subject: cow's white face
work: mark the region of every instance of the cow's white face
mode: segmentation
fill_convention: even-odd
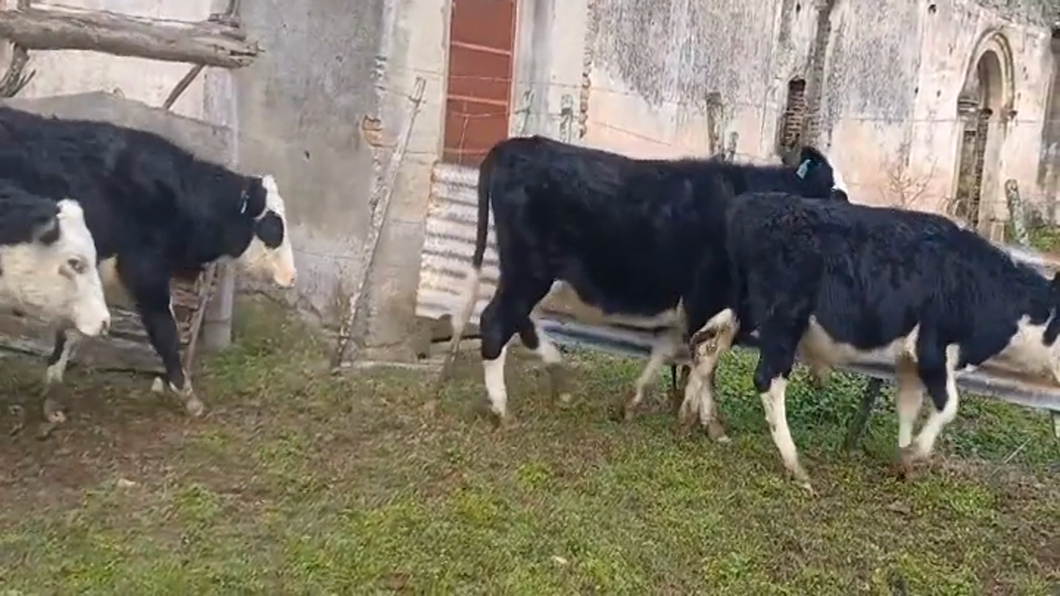
[[[261,190],[264,194],[264,208],[255,218],[252,238],[249,244],[238,260],[243,270],[249,274],[260,279],[268,279],[281,287],[290,287],[294,285],[297,274],[285,216],[285,205],[274,179],[270,174],[261,178]]]
[[[58,203],[57,218],[35,229],[32,242],[0,247],[0,286],[3,297],[24,311],[46,320],[61,320],[71,322],[83,335],[94,336],[105,334],[109,328],[111,316],[105,302],[103,289],[97,268],[97,255],[94,242],[85,222],[83,210],[77,201],[65,199]]]
[[[1060,385],[1060,340],[1047,341],[1047,331],[1052,318],[1039,324],[1032,323],[1029,316],[1023,316],[1017,323],[1015,332],[1009,339],[1007,346],[998,354],[996,358],[1028,374],[1043,377]]]

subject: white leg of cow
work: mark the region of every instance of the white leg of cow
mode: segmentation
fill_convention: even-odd
[[[949,367],[946,382],[947,401],[945,407],[940,411],[934,408],[916,438],[912,446],[914,460],[924,459],[930,456],[932,452],[937,439],[944,427],[954,420],[958,411],[959,401],[959,396],[952,367]]]
[[[677,347],[675,336],[668,331],[656,336],[653,340],[652,349],[648,362],[636,382],[633,396],[626,404],[624,410],[624,417],[627,422],[635,418],[637,410],[644,400],[648,385],[656,379],[660,370],[667,360],[676,355]]]
[[[901,450],[899,468],[900,475],[908,479],[911,474],[915,463],[929,457],[933,451],[934,446],[943,428],[955,419],[959,405],[959,396],[956,384],[954,369],[958,359],[957,346],[950,346],[946,351],[946,363],[944,384],[942,388],[945,394],[945,404],[941,410],[935,406],[912,443]],[[933,388],[932,383],[927,380],[922,380],[929,394]],[[937,396],[932,394],[934,406]]]
[[[799,485],[806,489],[812,494],[813,490],[808,475],[802,467],[798,460],[797,451],[786,420],[786,408],[785,404],[787,380],[779,376],[771,380],[769,390],[765,393],[761,394],[761,398],[766,417],[774,442],[778,449],[785,467]]]
[[[897,366],[898,395],[896,407],[898,418],[898,445],[901,450],[907,447],[912,443],[915,422],[923,404],[923,389],[916,371],[915,363],[902,359]]]
[[[45,420],[52,425],[65,423],[66,417],[61,404],[51,397],[50,392],[52,386],[62,383],[66,367],[80,337],[80,333],[72,327],[64,327],[57,330],[55,337],[55,343],[53,351],[49,358],[49,364],[46,370],[43,391],[43,397],[42,412]]]
[[[683,429],[687,429],[695,422],[697,411],[700,423],[706,430],[710,438],[723,442],[728,442],[724,427],[718,419],[714,391],[714,375],[721,356],[730,348],[738,330],[738,323],[732,310],[726,309],[713,317],[699,330],[690,339],[690,350],[693,362],[685,390],[685,396],[679,411],[679,421]]]
[[[507,396],[504,375],[505,362],[508,345],[506,344],[501,350],[498,357],[492,360],[483,360],[484,379],[491,410],[502,422],[507,420]]]
[[[697,418],[711,440],[726,443],[730,441],[726,434],[724,426],[719,419],[714,394],[714,375],[717,359],[708,357],[691,369],[686,385],[684,398],[679,411],[679,422],[682,432],[687,432]]]
[[[572,396],[567,387],[562,353],[546,334],[538,322],[534,320],[534,329],[537,339],[538,346],[534,351],[544,362],[550,378],[551,391],[554,399],[558,399],[565,404],[571,402]],[[501,357],[503,361],[503,352]]]
[[[71,356],[81,335],[73,328],[64,330],[64,338],[61,346],[57,346],[60,352],[58,358],[47,367],[45,377],[45,387],[46,389],[53,384],[61,384]]]

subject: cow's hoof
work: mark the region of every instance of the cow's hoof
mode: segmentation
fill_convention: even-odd
[[[625,402],[622,407],[622,420],[627,423],[634,421],[638,417],[640,408],[642,404],[642,401],[636,401],[635,396]]]
[[[553,363],[546,365],[546,369],[549,380],[550,392],[552,399],[565,405],[570,403],[572,399],[572,394],[568,389],[566,372],[565,367],[561,364]]]
[[[684,399],[684,391],[669,391],[669,397],[668,404],[671,412],[676,413],[680,412],[680,408]]]
[[[691,432],[695,425],[696,417],[695,412],[683,412],[678,414],[678,422],[675,431],[678,437],[686,439],[690,437]]]
[[[60,384],[63,382],[64,372],[64,367],[61,367],[57,364],[47,366],[45,378],[44,388],[46,392],[52,384]]]
[[[205,408],[203,402],[196,397],[193,396],[186,399],[184,403],[185,409],[188,415],[196,418],[200,417],[204,414]]]
[[[816,491],[813,489],[812,484],[808,475],[801,466],[793,470],[788,470],[788,474],[795,484],[807,492],[809,496],[816,497],[817,495]]]
[[[713,419],[708,422],[706,426],[706,431],[709,439],[716,442],[725,443],[731,442],[731,439],[727,436],[726,431],[722,423],[718,419]]]
[[[44,420],[53,425],[57,425],[65,423],[67,419],[62,407],[59,403],[52,399],[49,398],[44,400],[43,409]]]
[[[632,423],[636,419],[638,414],[638,410],[637,406],[633,406],[628,404],[622,409],[622,421],[625,423]]]
[[[516,422],[511,414],[504,412],[498,412],[491,409],[490,415],[495,430],[499,432],[505,432],[515,428]]]
[[[12,426],[9,433],[12,437],[18,434],[25,428],[26,422],[26,411],[22,406],[15,404],[9,406],[9,412],[16,418],[16,422]]]
[[[915,466],[917,459],[915,451],[912,447],[907,447],[899,449],[896,460],[892,466],[892,470],[896,477],[903,481],[910,481],[914,478]]]

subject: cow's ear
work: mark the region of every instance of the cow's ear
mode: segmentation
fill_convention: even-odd
[[[46,245],[51,245],[60,239],[60,230],[57,211],[53,209],[48,209],[35,212],[30,222],[31,235],[34,242]]]
[[[816,165],[828,163],[826,156],[821,151],[814,147],[808,145],[802,147],[799,156],[799,163],[801,164],[809,162],[809,165]]]
[[[261,216],[265,210],[267,194],[260,178],[254,177],[248,179],[240,196],[239,211],[241,215],[248,215],[255,219]]]

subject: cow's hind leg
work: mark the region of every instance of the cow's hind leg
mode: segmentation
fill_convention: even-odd
[[[897,362],[896,369],[898,392],[896,406],[898,421],[898,449],[904,449],[912,443],[915,422],[923,404],[923,389],[917,371],[915,362],[906,358],[902,358]]]
[[[901,461],[904,475],[910,474],[915,463],[929,457],[940,434],[944,427],[954,420],[958,411],[959,397],[955,379],[955,366],[958,358],[957,347],[951,346],[944,348],[932,346],[930,342],[930,330],[925,331],[926,326],[922,325],[918,345],[918,369],[920,380],[932,400],[934,408],[914,440],[901,450]]]
[[[754,376],[754,385],[760,396],[773,440],[779,451],[786,470],[801,487],[814,494],[809,477],[799,461],[797,451],[786,418],[786,385],[795,360],[798,345],[806,325],[798,321],[808,321],[808,316],[801,316],[800,309],[777,305],[773,312],[779,314],[766,321],[760,328],[760,353]]]
[[[667,360],[671,359],[676,354],[678,347],[678,342],[676,330],[667,330],[657,335],[653,340],[652,350],[647,364],[635,383],[634,394],[625,405],[623,413],[625,421],[631,421],[635,418],[637,411],[644,399],[648,385],[656,379],[660,370]]]
[[[508,283],[503,274],[497,290],[480,317],[481,355],[483,360],[484,378],[491,412],[500,424],[504,425],[510,422],[507,406],[507,395],[504,377],[504,367],[508,346],[512,336],[519,332],[524,342],[529,339],[532,344],[527,346],[543,355],[549,348],[543,348],[542,337],[537,336],[533,321],[528,317],[533,308],[548,292],[550,283],[530,283],[524,280],[516,284]],[[548,358],[558,360],[560,356],[554,345],[548,344],[554,352],[548,351]]]
[[[545,365],[549,377],[551,397],[558,400],[565,405],[570,402],[572,398],[568,385],[562,354],[557,347],[544,332],[540,324],[528,317],[518,324],[517,331],[524,346],[533,351],[541,358]]]
[[[697,417],[710,438],[722,442],[728,442],[725,429],[719,419],[715,393],[715,372],[721,356],[730,348],[740,327],[733,310],[725,309],[713,317],[691,336],[689,344],[693,362],[685,388],[685,395],[678,412],[679,424],[682,432],[686,432],[694,423]]]

